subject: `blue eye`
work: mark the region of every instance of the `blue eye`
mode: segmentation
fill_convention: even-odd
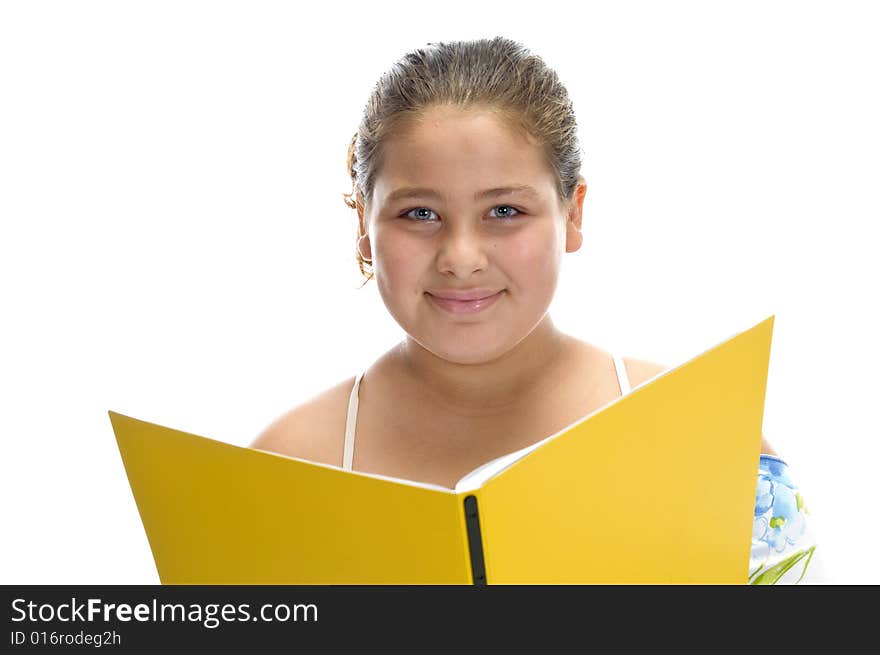
[[[418,207],[411,210],[410,210],[403,215],[409,217],[411,216],[409,216],[412,212],[421,211],[425,211],[433,213],[433,211],[427,208],[422,207]],[[426,222],[424,221],[418,220],[418,222]],[[413,218],[415,217],[410,217]]]
[[[504,208],[508,210],[504,215],[498,216],[493,216],[493,218],[497,218],[501,220],[508,220],[522,212],[513,207],[508,205],[497,205],[491,209],[495,210],[498,208]],[[425,220],[421,220],[421,218],[428,219],[425,217],[417,218],[409,215],[415,212],[429,212],[433,214],[433,211],[425,207],[418,207],[404,213],[403,216],[414,218],[419,222],[428,222]],[[512,215],[508,212],[512,211],[516,213]]]
[[[498,216],[497,218],[504,219],[509,219],[516,215],[520,214],[519,210],[508,205],[498,205],[492,208],[495,209],[501,207],[506,209],[511,210],[516,213],[513,216],[508,213],[507,215]]]

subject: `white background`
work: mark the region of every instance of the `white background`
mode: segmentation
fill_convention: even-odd
[[[557,70],[574,100],[585,158],[584,248],[567,256],[551,315],[564,331],[625,355],[675,365],[773,313],[776,317],[764,422],[764,434],[785,460],[808,503],[829,583],[880,583],[877,496],[877,264],[880,162],[877,17],[871,2],[505,2],[381,3],[7,2],[0,5],[0,265],[3,319],[0,325],[0,414],[3,533],[0,582],[8,584],[153,584],[159,581],[108,419],[108,409],[243,446],[281,412],[362,369],[402,337],[371,283],[362,289],[354,256],[355,216],[341,198],[351,187],[345,168],[347,146],[375,80],[401,55],[428,42],[504,35],[524,43]]]

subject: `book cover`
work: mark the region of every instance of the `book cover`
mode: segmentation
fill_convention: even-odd
[[[109,417],[162,584],[746,584],[773,320],[772,316],[635,388],[631,392],[528,447],[487,462],[466,475],[452,488],[361,472],[213,440],[109,411]]]

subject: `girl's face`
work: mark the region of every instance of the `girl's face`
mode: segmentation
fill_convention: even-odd
[[[361,215],[361,253],[371,260],[380,295],[391,314],[412,339],[437,356],[455,363],[472,364],[495,360],[525,339],[544,318],[555,292],[563,253],[577,250],[581,244],[580,221],[585,184],[576,194],[571,208],[561,208],[551,172],[537,143],[511,130],[490,113],[436,108],[423,115],[420,121],[384,144],[384,161],[376,180],[372,203]],[[489,297],[483,300],[460,301],[460,297]]]

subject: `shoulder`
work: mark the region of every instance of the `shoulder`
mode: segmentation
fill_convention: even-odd
[[[635,387],[668,370],[671,367],[648,360],[627,357],[622,357],[631,386]]]
[[[341,465],[345,425],[349,398],[355,381],[353,376],[314,396],[302,403],[288,410],[267,425],[248,447],[334,465]]]

